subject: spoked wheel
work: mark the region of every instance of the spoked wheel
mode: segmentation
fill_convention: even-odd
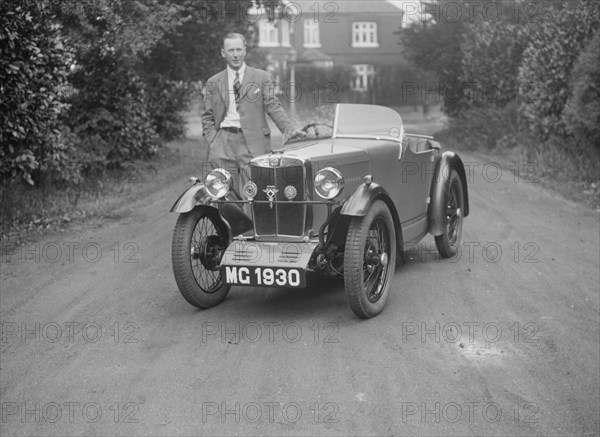
[[[174,230],[172,245],[172,262],[175,279],[181,294],[190,304],[199,308],[208,308],[216,305],[223,301],[229,292],[230,285],[225,284],[218,268],[223,254],[229,243],[229,238],[227,228],[214,209],[209,207],[196,207],[192,211],[180,214]]]
[[[349,227],[344,255],[344,276],[345,288],[351,308],[356,315],[362,318],[370,318],[380,313],[384,308],[393,280],[396,262],[396,240],[394,224],[390,211],[383,201],[375,201],[366,216],[353,218]]]
[[[460,243],[462,231],[463,219],[464,203],[462,182],[456,170],[452,169],[449,176],[446,186],[446,192],[444,197],[446,200],[446,208],[445,225],[443,234],[435,237],[436,246],[441,256],[447,258],[454,256],[458,253],[458,248]]]

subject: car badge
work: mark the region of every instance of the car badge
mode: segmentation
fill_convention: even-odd
[[[273,206],[273,202],[276,194],[279,190],[273,185],[267,185],[267,188],[262,190],[267,195],[267,199],[270,203],[271,210]]]
[[[292,201],[297,195],[297,190],[294,186],[290,185],[289,185],[285,187],[284,192],[284,196],[290,201]]]
[[[281,159],[280,157],[276,155],[273,155],[269,157],[269,165],[272,167],[277,167],[280,165]]]
[[[258,188],[256,184],[252,181],[248,181],[244,186],[243,189],[243,193],[247,198],[251,200],[256,196]]]

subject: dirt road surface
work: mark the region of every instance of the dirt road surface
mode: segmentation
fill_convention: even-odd
[[[122,218],[93,227],[78,228],[4,255],[1,263],[0,348],[1,435],[429,435],[530,436],[596,435],[600,434],[599,319],[600,232],[598,214],[544,191],[529,167],[516,174],[463,153],[470,174],[471,214],[465,221],[461,254],[452,260],[439,260],[431,236],[410,251],[405,265],[395,273],[393,292],[382,315],[366,321],[358,320],[349,309],[342,282],[313,280],[309,289],[293,290],[233,288],[223,304],[203,312],[188,305],[178,292],[172,273],[170,255],[171,235],[177,216],[167,212],[176,198],[187,186],[187,173],[128,207]],[[198,151],[180,150],[182,159],[199,160]]]

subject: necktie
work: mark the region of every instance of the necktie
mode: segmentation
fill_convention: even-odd
[[[239,72],[236,72],[235,80],[234,81],[233,85],[235,97],[236,109],[240,108],[239,107],[240,100],[241,96],[241,83],[239,77]]]

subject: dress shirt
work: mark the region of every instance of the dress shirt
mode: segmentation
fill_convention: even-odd
[[[237,110],[235,100],[235,94],[233,85],[235,80],[236,72],[237,71],[227,66],[226,70],[227,70],[228,83],[227,88],[227,97],[229,101],[228,109],[226,115],[221,124],[220,127],[232,127],[241,128],[240,116]],[[243,78],[246,66],[244,62],[238,71],[240,84],[243,83]]]

